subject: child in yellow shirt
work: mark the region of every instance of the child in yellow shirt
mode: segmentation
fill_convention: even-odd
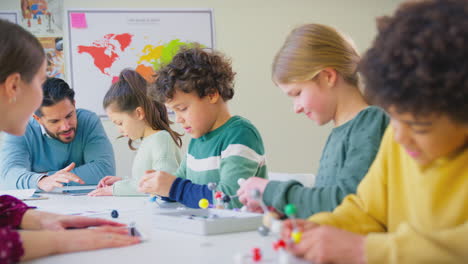
[[[468,0],[433,0],[404,3],[393,16],[379,20],[379,33],[373,45],[364,57],[361,68],[367,84],[367,92],[372,101],[385,108],[391,117],[391,124],[386,132],[376,159],[358,188],[357,194],[350,195],[331,213],[321,213],[311,216],[308,221],[300,220],[296,223],[303,232],[301,241],[289,249],[293,254],[318,263],[466,263],[468,259],[468,55]],[[292,222],[286,221],[283,236],[288,237],[293,227]]]

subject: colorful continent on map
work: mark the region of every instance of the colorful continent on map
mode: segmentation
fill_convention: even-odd
[[[93,58],[93,62],[100,72],[111,77],[109,70],[116,61],[121,58],[121,57],[132,42],[134,36],[128,33],[123,34],[107,34],[102,39],[94,41],[90,46],[81,45],[77,47],[79,54],[87,53]],[[183,42],[178,39],[174,39],[164,44],[159,45],[145,44],[140,53],[136,59],[136,65],[128,65],[128,67],[135,67],[135,70],[143,76],[147,81],[151,82],[156,71],[160,69],[164,65],[170,62],[181,46],[193,47],[195,43],[187,42]],[[118,76],[112,76],[114,81],[118,80]]]
[[[178,39],[174,39],[166,44],[160,45],[153,45],[149,44],[145,45],[141,52],[144,54],[140,56],[137,63],[136,71],[142,75],[146,80],[151,82],[153,78],[155,71],[159,70],[163,65],[167,64],[171,61],[173,57],[179,50],[181,46],[193,47],[194,43],[187,42],[183,42]]]
[[[110,75],[108,70],[119,57],[121,52],[124,52],[126,48],[130,45],[132,41],[133,35],[126,33],[122,34],[109,34],[105,35],[103,39],[97,40],[93,42],[91,46],[87,46],[81,45],[77,47],[79,54],[88,53],[93,58],[94,64],[102,73],[106,75]]]

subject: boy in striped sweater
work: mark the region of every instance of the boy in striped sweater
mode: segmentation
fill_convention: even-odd
[[[171,63],[159,70],[157,80],[149,92],[149,96],[161,102],[176,113],[176,120],[192,138],[189,144],[187,154],[175,175],[162,171],[148,171],[139,183],[139,191],[159,195],[181,203],[189,207],[197,208],[200,200],[204,198],[213,204],[213,195],[207,184],[212,182],[217,184],[217,191],[221,191],[227,195],[235,195],[238,188],[238,179],[254,176],[266,178],[267,173],[264,148],[261,136],[253,124],[245,118],[238,116],[232,116],[229,111],[227,103],[234,95],[233,85],[234,75],[229,61],[221,54],[217,52],[207,52],[199,47],[189,48],[183,48],[174,57]],[[235,197],[230,203],[230,207],[239,207],[243,205]]]

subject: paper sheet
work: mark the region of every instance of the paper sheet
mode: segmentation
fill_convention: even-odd
[[[23,189],[21,190],[0,190],[0,195],[10,195],[22,200],[26,199],[31,198],[34,193],[36,189]]]

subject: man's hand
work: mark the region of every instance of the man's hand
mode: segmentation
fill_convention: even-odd
[[[161,196],[168,197],[171,188],[173,183],[177,177],[163,171],[159,171],[149,170],[145,174],[141,179],[139,185],[138,192],[148,193]]]
[[[63,183],[68,183],[72,181],[77,183],[84,184],[85,182],[79,177],[73,173],[69,172],[74,169],[75,165],[74,161],[72,163],[63,169],[59,171],[52,175],[44,177],[38,182],[38,188],[39,188],[44,191],[49,192],[53,190],[55,188],[59,188],[63,187]]]

